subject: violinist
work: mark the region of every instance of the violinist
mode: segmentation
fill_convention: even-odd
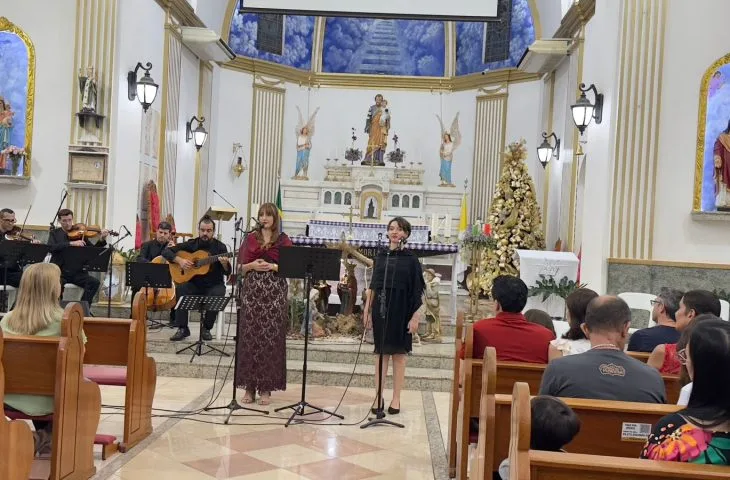
[[[136,260],[137,262],[148,263],[152,261],[155,257],[161,256],[162,252],[165,248],[174,246],[172,239],[172,227],[170,223],[164,221],[159,223],[156,233],[156,238],[142,244],[139,255]],[[175,312],[174,307],[170,313],[170,319],[169,326],[174,326]],[[134,298],[139,289],[132,289],[132,293],[131,298]]]
[[[7,240],[9,235],[16,229],[16,221],[15,212],[9,208],[0,209],[0,243]],[[0,276],[0,290],[3,283],[4,284],[17,288],[19,287],[22,271],[17,264],[8,266],[5,280]]]
[[[48,242],[52,256],[51,262],[57,264],[61,269],[61,283],[62,289],[65,283],[71,283],[78,286],[84,290],[81,300],[86,302],[90,306],[100,286],[99,280],[83,270],[82,266],[67,264],[64,260],[63,252],[70,247],[83,247],[87,246],[98,247],[105,247],[108,230],[104,229],[100,230],[100,240],[95,244],[91,243],[83,234],[79,239],[71,240],[68,235],[74,230],[74,216],[72,211],[68,209],[61,209],[57,214],[62,228],[57,228],[50,233]]]

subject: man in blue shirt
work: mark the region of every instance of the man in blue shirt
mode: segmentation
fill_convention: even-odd
[[[672,344],[677,342],[680,336],[680,332],[676,330],[676,313],[679,307],[679,303],[683,296],[683,292],[675,289],[671,289],[664,287],[653,302],[653,308],[651,316],[656,325],[652,327],[639,330],[632,334],[628,347],[629,351],[645,352],[651,353],[657,345],[664,344]]]

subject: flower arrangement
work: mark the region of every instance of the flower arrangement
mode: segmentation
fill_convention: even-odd
[[[0,151],[0,154],[18,158],[18,157],[22,157],[26,155],[26,152],[24,148],[11,145]]]
[[[350,162],[357,162],[361,160],[362,158],[362,151],[353,147],[346,149],[345,154],[345,159]]]
[[[21,164],[26,155],[26,151],[24,148],[11,145],[0,151],[0,157],[0,170],[8,168],[4,159],[9,157],[11,161],[10,167],[8,170],[10,174],[14,176],[18,174],[18,171]]]
[[[552,295],[565,299],[577,289],[586,287],[586,284],[580,283],[570,280],[569,280],[567,276],[562,277],[557,283],[553,276],[547,276],[543,274],[540,274],[535,286],[529,288],[528,293],[529,296],[535,296],[542,295],[542,301],[545,301]]]
[[[492,228],[490,224],[481,224],[479,221],[467,227],[461,235],[459,241],[459,246],[462,251],[466,251],[475,247],[487,250],[496,248],[497,244],[495,239],[492,234]]]
[[[396,149],[387,154],[388,160],[388,161],[397,165],[398,164],[403,162],[406,154],[407,153],[399,148],[396,148]]]

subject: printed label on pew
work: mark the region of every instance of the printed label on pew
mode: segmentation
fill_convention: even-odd
[[[630,441],[645,442],[651,432],[652,425],[643,423],[634,423],[622,422],[622,428],[621,441]]]

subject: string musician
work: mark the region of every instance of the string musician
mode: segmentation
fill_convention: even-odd
[[[225,254],[228,252],[226,245],[214,238],[215,226],[213,219],[205,214],[198,223],[198,237],[165,249],[161,254],[168,262],[177,264],[184,272],[194,271],[196,268],[194,263],[177,253],[184,252],[193,253],[201,251],[206,252],[209,256]],[[231,266],[227,257],[221,256],[210,264],[207,273],[193,276],[188,282],[176,285],[176,296],[178,300],[184,296],[189,295],[226,296],[226,289],[224,280],[231,272]],[[179,341],[190,336],[187,311],[175,311],[175,324],[178,328],[177,332],[169,339],[172,341]],[[211,330],[214,325],[217,316],[217,312],[207,312],[201,324],[202,331],[201,335],[202,339],[207,341],[212,340]]]
[[[63,287],[67,282],[76,285],[83,289],[82,302],[86,302],[90,306],[100,286],[99,280],[83,270],[83,266],[70,264],[65,261],[63,253],[69,248],[76,247],[95,247],[99,248],[106,247],[106,241],[109,231],[105,229],[100,230],[100,240],[95,244],[83,235],[78,240],[71,240],[68,235],[74,228],[74,213],[68,209],[60,209],[57,216],[61,226],[52,231],[49,236],[48,243],[52,257],[51,262],[59,266],[61,270],[61,283],[62,289],[61,296],[63,296]]]
[[[164,221],[159,223],[156,233],[156,238],[152,240],[143,243],[140,249],[140,253],[136,259],[137,262],[144,263],[148,263],[157,257],[162,255],[162,252],[167,248],[175,245],[172,239],[172,227],[170,223]],[[170,321],[169,326],[174,326],[175,315],[173,307],[170,311]],[[131,293],[131,298],[134,299],[135,295],[140,289],[136,288],[132,288]]]
[[[0,209],[0,243],[7,240],[6,235],[10,235],[15,228],[16,222],[15,212],[9,208]],[[17,288],[19,288],[20,279],[22,275],[22,271],[17,264],[8,265],[7,270],[3,269],[0,273],[0,291],[3,284]],[[0,263],[0,268],[4,267]],[[5,273],[5,278],[1,277]]]

